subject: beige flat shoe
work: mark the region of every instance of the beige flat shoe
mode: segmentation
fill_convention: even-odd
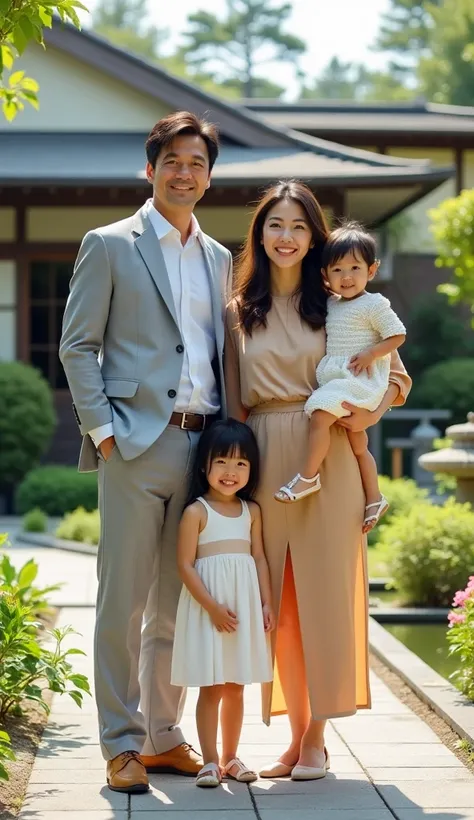
[[[295,781],[301,781],[321,779],[325,777],[330,767],[330,759],[326,747],[324,747],[325,757],[325,762],[322,768],[296,765],[291,772],[291,779]]]
[[[259,773],[261,778],[276,778],[287,777],[291,775],[293,768],[293,766],[276,761],[260,771]]]

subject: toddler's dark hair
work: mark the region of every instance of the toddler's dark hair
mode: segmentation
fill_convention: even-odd
[[[374,237],[366,231],[362,225],[354,221],[345,221],[341,226],[331,232],[323,249],[321,259],[322,268],[326,270],[328,267],[332,266],[342,259],[347,254],[352,253],[355,258],[363,260],[369,267],[377,261],[377,249]]]
[[[250,461],[250,471],[248,484],[237,492],[237,496],[245,500],[251,500],[257,488],[259,477],[259,454],[257,442],[251,429],[245,424],[234,419],[230,419],[217,421],[203,433],[199,441],[193,466],[191,482],[187,505],[193,502],[208,491],[209,487],[207,476],[210,464],[215,458],[224,457],[234,457],[238,456]]]

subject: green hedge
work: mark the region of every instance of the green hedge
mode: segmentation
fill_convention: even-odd
[[[414,504],[409,511],[393,517],[388,526],[383,527],[379,544],[387,557],[389,572],[406,603],[422,606],[434,606],[449,607],[456,591],[463,587],[474,566],[474,512],[470,504],[458,504],[451,498],[444,506],[435,506],[426,502]]]
[[[90,511],[96,509],[98,505],[97,473],[78,473],[75,467],[50,465],[33,469],[18,487],[16,495],[16,512],[22,516],[32,509],[38,508],[50,516],[61,516],[80,507]]]
[[[427,490],[420,488],[414,480],[405,478],[393,479],[386,476],[379,476],[379,486],[382,493],[387,499],[390,505],[387,512],[380,521],[379,525],[369,532],[368,537],[368,543],[371,547],[380,540],[382,529],[389,524],[393,517],[400,514],[406,514],[410,511],[414,504],[427,500],[428,496]]]
[[[53,395],[50,386],[37,370],[20,362],[0,362],[0,487],[11,487],[18,483],[33,468],[37,465],[49,446],[56,422],[56,417],[53,404]]]
[[[409,406],[418,408],[441,409],[448,409],[452,411],[452,417],[449,424],[466,422],[467,413],[474,409],[474,358],[457,358],[448,360],[432,366],[427,369],[415,384],[409,398]]]

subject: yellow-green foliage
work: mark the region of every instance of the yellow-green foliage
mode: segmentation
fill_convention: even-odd
[[[74,511],[65,515],[58,527],[56,531],[56,536],[63,539],[94,544],[98,544],[100,527],[99,511],[87,512],[84,508],[80,507]]]

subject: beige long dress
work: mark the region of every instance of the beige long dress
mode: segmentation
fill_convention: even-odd
[[[314,331],[301,322],[294,299],[274,296],[266,327],[254,330],[250,338],[238,329],[235,308],[231,306],[227,311],[226,381],[229,415],[246,419],[257,437],[261,456],[261,479],[257,496],[262,512],[265,549],[270,569],[274,607],[278,617],[287,552],[291,555],[312,716],[318,720],[353,714],[358,708],[370,708],[368,661],[368,586],[365,538],[361,531],[365,504],[358,466],[344,429],[332,426],[330,450],[321,468],[321,491],[295,504],[280,504],[273,497],[274,492],[301,468],[308,442],[308,420],[303,411],[304,404],[316,386],[315,370],[325,351],[325,330]],[[269,724],[270,716],[287,712],[276,667],[274,683],[263,685],[263,720]],[[391,380],[400,386],[400,393],[396,403],[403,404],[411,383],[397,353],[392,358]],[[272,636],[272,654],[275,661],[276,632]]]

